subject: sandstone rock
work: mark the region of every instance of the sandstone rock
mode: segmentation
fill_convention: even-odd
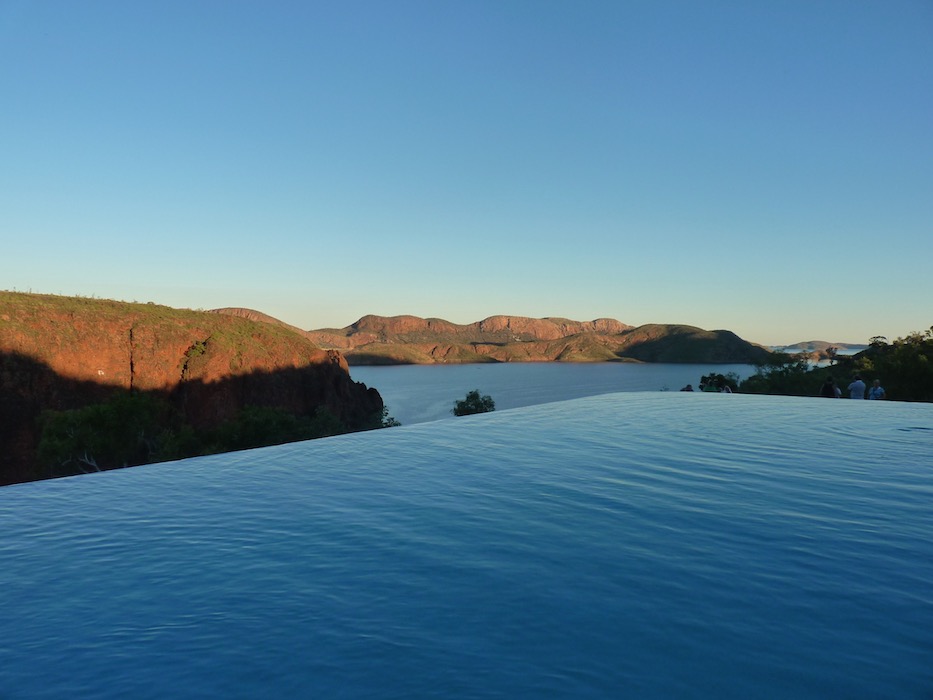
[[[0,428],[6,454],[0,466],[0,484],[28,479],[37,442],[36,418],[41,410],[79,408],[121,391],[157,393],[181,409],[192,425],[209,428],[231,418],[247,405],[281,408],[298,415],[312,415],[323,406],[352,430],[363,426],[384,407],[379,393],[351,380],[346,359],[337,350],[317,348],[304,334],[270,318],[241,310],[235,313],[206,313],[159,306],[79,298],[0,292]]]

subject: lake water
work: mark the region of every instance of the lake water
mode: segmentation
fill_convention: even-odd
[[[497,410],[508,409],[622,391],[676,391],[690,383],[697,389],[701,377],[712,373],[723,374],[734,373],[743,378],[755,373],[752,365],[602,363],[491,363],[456,365],[351,366],[351,377],[379,390],[392,415],[404,425],[453,417],[451,411],[456,400],[463,399],[469,391],[476,389],[494,399]]]
[[[619,393],[274,447],[0,489],[0,698],[931,698],[933,689],[933,405],[737,395],[650,392]]]

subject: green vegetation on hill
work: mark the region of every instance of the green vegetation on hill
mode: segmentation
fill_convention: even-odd
[[[280,408],[267,406],[246,406],[233,418],[212,429],[200,429],[188,423],[182,414],[166,400],[149,394],[118,393],[105,401],[76,409],[62,411],[46,410],[40,417],[41,435],[37,451],[44,478],[105,470],[324,437],[349,432],[349,427],[325,408],[321,408],[312,416],[294,414]],[[384,410],[361,429],[398,425]]]
[[[244,371],[257,366],[281,366],[301,357],[307,358],[323,352],[306,338],[287,327],[230,316],[147,303],[125,302],[101,299],[0,291],[0,352],[19,352],[59,370],[67,364],[68,376],[87,378],[92,365],[99,366],[103,357],[112,363],[100,380],[105,383],[151,388],[175,381],[191,360],[187,378],[193,377],[195,367],[207,368],[214,375]]]
[[[912,333],[891,343],[882,337],[872,338],[868,348],[853,356],[835,356],[834,365],[811,368],[804,355],[776,354],[769,362],[760,364],[756,374],[741,382],[739,390],[744,393],[750,393],[818,396],[823,382],[832,377],[843,390],[857,373],[869,384],[878,378],[886,391],[886,398],[895,400],[933,402],[933,327],[925,331]]]
[[[690,326],[669,324],[648,324],[631,330],[622,336],[622,345],[617,351],[619,355],[644,362],[669,363],[746,363],[767,362],[771,354],[768,350],[751,344],[729,331],[721,330],[709,331]]]

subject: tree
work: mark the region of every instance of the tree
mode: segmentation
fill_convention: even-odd
[[[181,447],[182,443],[175,434],[179,418],[168,403],[152,396],[119,392],[103,402],[76,409],[62,411],[48,410],[43,412],[40,421],[41,435],[38,447],[39,460],[49,469],[49,475],[54,476],[93,472],[185,456],[165,449],[170,445],[173,450]]]
[[[927,330],[913,333],[889,343],[884,336],[872,336],[868,348],[853,356],[835,356],[835,367],[809,367],[804,356],[775,354],[773,361],[757,367],[756,374],[741,382],[739,388],[742,393],[755,393],[801,395],[817,395],[821,384],[831,375],[849,377],[859,374],[870,382],[873,378],[879,379],[886,391],[887,398],[905,401],[933,402],[933,327]]]
[[[854,358],[853,369],[861,373],[868,378],[875,377],[881,380],[889,398],[908,401],[933,401],[933,327],[925,331],[912,333],[889,344],[882,336],[873,337],[870,342],[870,347]]]
[[[756,373],[742,381],[739,385],[739,392],[744,393],[799,395],[803,396],[815,395],[819,385],[814,389],[813,384],[814,380],[805,354],[773,353],[771,357],[767,362],[756,365]]]
[[[258,406],[249,405],[244,407],[235,418],[226,422],[212,432],[211,439],[204,451],[214,453],[268,446],[337,435],[349,432],[344,423],[326,407],[319,407],[313,415],[295,415],[280,407]]]
[[[465,399],[456,401],[454,407],[451,411],[455,416],[462,416],[495,411],[495,406],[494,400],[488,395],[480,395],[479,390],[472,390],[466,394]]]
[[[736,373],[731,372],[725,375],[718,373],[711,373],[700,378],[700,386],[712,386],[721,392],[727,385],[731,391],[737,391],[740,379]]]
[[[374,415],[366,429],[377,429],[402,426],[399,421],[389,414],[389,410],[388,406],[383,406],[382,410]]]
[[[381,428],[398,427],[402,425],[401,422],[389,414],[389,409],[386,405],[381,412],[381,421],[380,426]]]

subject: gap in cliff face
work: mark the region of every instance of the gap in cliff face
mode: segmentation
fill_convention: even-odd
[[[202,356],[207,352],[208,344],[210,340],[210,335],[206,339],[196,341],[190,345],[184,353],[182,363],[180,378],[180,383],[184,383],[188,380],[190,373],[190,363],[198,357]]]
[[[135,356],[134,358],[135,348],[134,336],[135,324],[129,328],[129,387],[131,394],[134,390],[135,372]]]

